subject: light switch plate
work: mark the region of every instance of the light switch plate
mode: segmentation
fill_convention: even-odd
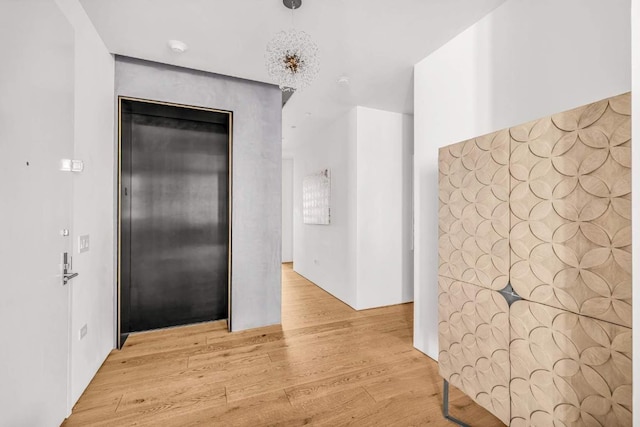
[[[79,339],[81,340],[86,336],[88,329],[87,324],[84,324],[80,330],[79,333]]]
[[[78,249],[79,253],[81,253],[89,251],[90,245],[90,240],[89,235],[82,235],[78,237]]]

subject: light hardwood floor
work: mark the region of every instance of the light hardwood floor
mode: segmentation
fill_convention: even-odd
[[[221,321],[131,335],[122,350],[112,352],[74,408],[64,426],[125,426],[129,425],[174,426],[222,426],[315,425],[338,426],[347,425],[370,426],[454,426],[441,417],[442,381],[435,362],[412,347],[413,304],[406,304],[362,311],[355,311],[293,271],[289,263],[283,266],[282,325],[234,333],[226,333],[226,323]],[[497,419],[452,387],[450,400],[452,414],[477,426],[503,426]]]

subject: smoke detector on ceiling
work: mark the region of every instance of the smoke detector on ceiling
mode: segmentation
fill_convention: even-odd
[[[185,52],[188,48],[188,47],[184,42],[177,40],[168,40],[168,45],[172,52],[180,54]]]
[[[345,75],[338,77],[337,83],[340,85],[345,86],[349,85],[350,81],[349,77]]]

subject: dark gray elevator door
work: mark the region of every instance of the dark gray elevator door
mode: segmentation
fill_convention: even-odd
[[[223,125],[190,120],[131,113],[130,118],[130,216],[130,280],[129,325],[128,332],[227,318],[229,229],[228,192],[229,156],[228,129]]]

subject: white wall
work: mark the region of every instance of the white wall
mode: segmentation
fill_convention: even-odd
[[[59,160],[73,155],[74,30],[52,0],[0,1],[0,39],[11,40],[12,48],[4,51],[0,66],[0,154],[4,164],[0,171],[0,221],[4,226],[0,244],[0,338],[0,426],[59,426],[68,413],[69,289],[61,281],[61,255],[71,250],[70,238],[61,236],[60,230],[71,228],[72,176],[59,171]]]
[[[293,262],[293,158],[283,158],[282,163],[282,262]]]
[[[632,77],[632,120],[633,138],[635,138],[636,129],[640,129],[640,0],[632,0]],[[635,330],[640,332],[640,304],[638,300],[638,293],[640,289],[640,274],[636,273],[640,266],[640,250],[634,249],[632,253],[634,270],[632,287],[634,291],[635,304],[633,306],[633,326]],[[636,332],[633,338],[633,377],[635,402],[638,402],[640,383],[640,334]],[[640,151],[637,147],[632,150],[632,187],[640,190]],[[637,218],[640,211],[640,191],[632,191],[632,206],[633,218]],[[634,412],[633,425],[640,426],[640,409],[636,403]],[[633,234],[632,246],[640,249],[640,233],[636,230]]]
[[[294,270],[356,309],[364,309],[413,301],[411,228],[413,123],[412,116],[361,107],[355,107],[325,128],[317,130],[314,138],[299,145],[294,152]],[[302,180],[306,175],[327,168],[331,169],[331,224],[327,226],[302,224]]]
[[[413,123],[412,116],[357,106],[357,215],[357,268],[357,309],[363,309],[413,301],[413,252],[411,246],[411,203],[413,136]]]
[[[48,152],[54,145],[58,126],[71,130],[64,141],[71,149],[57,158],[70,157],[85,160],[85,173],[68,175],[73,184],[73,198],[69,202],[69,223],[56,223],[56,233],[62,228],[71,228],[70,243],[80,234],[91,234],[91,252],[78,255],[75,245],[69,244],[69,250],[74,259],[73,269],[81,275],[63,288],[59,280],[59,253],[47,253],[47,259],[53,257],[57,272],[52,277],[34,253],[13,250],[28,266],[13,262],[7,267],[26,280],[11,280],[12,288],[25,293],[14,300],[8,295],[11,311],[1,308],[0,312],[12,317],[1,321],[20,337],[2,334],[15,361],[1,357],[1,365],[11,371],[11,376],[1,375],[0,392],[5,408],[0,403],[0,420],[17,425],[53,425],[46,417],[51,407],[66,416],[114,345],[113,246],[113,61],[77,0],[41,0],[25,2],[4,2],[2,6],[10,6],[0,15],[7,19],[2,28],[21,41],[15,50],[20,61],[6,57],[4,73],[19,73],[19,78],[7,76],[6,80],[30,106],[25,109],[4,89],[3,101],[12,107],[5,116],[15,125],[25,122],[37,137],[34,141],[11,139],[29,151],[33,172],[43,168],[38,178],[53,181],[58,173],[55,165],[38,163],[34,153]],[[33,221],[25,216],[14,221],[3,221],[21,234],[17,239],[7,237],[9,242],[36,242],[35,247],[44,247],[44,242],[51,238],[43,236],[44,226],[56,216],[42,204],[47,200],[38,196],[45,187],[41,186],[25,194],[37,204],[20,208],[20,201],[11,197],[16,212],[27,210],[40,216]],[[54,278],[55,288],[67,292],[68,308],[56,307],[55,302],[33,287],[36,282],[27,277],[33,274],[47,275],[47,281]],[[67,341],[48,333],[62,314],[66,317]],[[69,116],[63,120],[60,113],[67,107],[58,83],[69,77]],[[68,372],[49,366],[61,347]],[[82,341],[78,340],[78,330],[83,324],[88,324],[88,333]],[[62,381],[57,377],[54,386],[47,384],[56,371],[68,377]],[[70,41],[68,58],[60,53],[67,36]],[[62,60],[68,69],[63,76],[55,76]],[[21,393],[27,390],[26,405],[22,408]],[[46,396],[47,406],[41,406],[41,396]],[[27,62],[34,51],[38,60]],[[19,7],[30,8],[28,13],[20,13]],[[56,24],[64,20],[64,31]],[[5,389],[11,394],[9,399],[4,398]],[[26,227],[34,236],[21,232]],[[63,188],[56,188],[62,198]],[[31,343],[23,347],[22,340]],[[28,132],[19,137],[26,139]],[[52,421],[57,425],[62,419]],[[11,29],[14,24],[19,30]]]
[[[510,0],[415,66],[414,72],[415,108],[415,285],[414,346],[433,358],[437,358],[437,267],[438,227],[437,148],[628,91],[631,87],[630,40],[630,0]]]
[[[293,197],[294,209],[294,269],[299,273],[352,307],[356,307],[355,253],[355,157],[356,137],[355,133],[356,109],[354,108],[314,134],[314,139],[302,142],[294,151]],[[302,181],[306,175],[328,168],[331,172],[331,225],[313,225],[303,224],[302,215]]]
[[[74,158],[84,160],[84,171],[74,175],[73,230],[73,268],[80,275],[70,283],[71,293],[71,354],[70,359],[71,376],[70,404],[74,405],[114,346],[114,300],[115,278],[114,245],[115,225],[114,192],[114,123],[113,118],[114,60],[105,47],[78,0],[55,0],[74,28],[75,32],[75,76]],[[90,235],[90,251],[80,254],[78,250],[78,235]],[[87,333],[83,339],[78,338],[82,325],[87,325]]]

